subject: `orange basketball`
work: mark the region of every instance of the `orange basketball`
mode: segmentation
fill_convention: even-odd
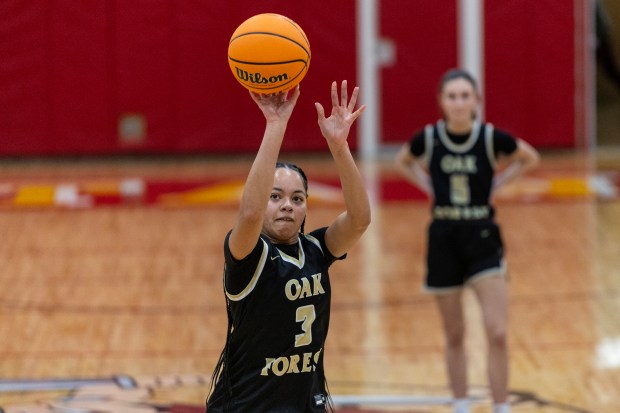
[[[282,15],[271,13],[257,14],[243,22],[234,32],[229,42],[228,55],[229,65],[233,74],[240,84],[249,90],[257,93],[268,94],[283,92],[293,88],[300,83],[308,71],[311,55],[308,39],[300,26],[290,19]]]

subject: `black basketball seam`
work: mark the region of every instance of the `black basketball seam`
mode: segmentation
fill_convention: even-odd
[[[282,16],[288,23],[292,25],[294,29],[298,31],[300,35],[304,38],[307,44],[309,45],[309,42],[307,37],[301,28],[292,20],[285,16]]]
[[[229,56],[229,60],[230,60],[234,62],[243,64],[260,65],[265,65],[265,66],[269,65],[286,64],[291,63],[300,62],[304,63],[304,66],[307,66],[307,61],[306,61],[302,59],[297,59],[285,61],[262,62],[246,61],[233,58]]]
[[[290,38],[276,33],[266,32],[248,32],[239,35],[235,37],[230,40],[229,45],[235,40],[241,37],[249,35],[256,34],[268,35],[282,38],[291,42],[298,45],[306,54],[310,59],[310,55],[309,50],[306,49],[303,45],[296,41]]]
[[[302,36],[308,45],[309,45],[309,41],[303,30],[298,24],[291,19],[283,15],[282,15],[275,13],[265,13],[265,15],[276,16],[280,17],[287,22],[292,25],[295,30]],[[306,53],[310,54],[309,51]]]

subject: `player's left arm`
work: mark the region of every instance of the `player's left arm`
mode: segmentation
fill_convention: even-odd
[[[537,150],[524,140],[517,138],[516,143],[517,146],[515,151],[501,159],[502,163],[507,164],[505,168],[495,176],[493,186],[495,190],[514,180],[528,171],[536,167],[540,162],[540,156]]]
[[[359,88],[354,89],[350,100],[348,99],[347,82],[343,80],[339,100],[337,83],[333,82],[331,87],[332,109],[331,115],[326,119],[324,109],[320,103],[315,104],[317,111],[319,128],[327,142],[338,171],[346,207],[346,211],[341,214],[329,225],[325,235],[325,242],[330,252],[336,257],[344,255],[362,235],[370,224],[371,216],[369,198],[360,173],[348,146],[347,138],[352,125],[365,109],[365,104],[355,111]]]

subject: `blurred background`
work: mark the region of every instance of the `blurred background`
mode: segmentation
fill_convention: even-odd
[[[255,1],[171,1],[139,0],[129,2],[105,0],[81,2],[4,0],[0,5],[2,20],[0,75],[0,156],[226,153],[254,151],[260,136],[260,122],[235,123],[240,118],[258,116],[231,74],[226,60],[229,36],[243,19],[266,10],[275,10],[298,22],[311,40],[312,57],[301,104],[311,108],[332,80],[347,78],[361,85],[358,30],[374,29],[357,25],[363,3],[375,4],[374,30],[377,40],[376,56],[377,101],[374,106],[379,122],[376,139],[379,149],[408,139],[414,128],[437,117],[435,94],[439,75],[449,68],[463,65],[463,46],[481,55],[479,76],[483,86],[486,117],[542,149],[569,149],[617,143],[613,114],[618,100],[618,74],[611,76],[604,70],[594,70],[595,45],[600,45],[606,57],[604,69],[617,69],[619,4],[600,0],[600,18],[606,24],[598,41],[594,33],[595,3],[591,0],[523,0],[504,2],[469,0],[388,0],[323,2]],[[284,151],[325,151],[321,142],[310,138],[314,131],[302,126],[315,119],[312,110],[301,111],[293,120],[291,138],[286,141]],[[459,35],[463,21],[463,10],[475,4],[482,8],[480,20],[484,38],[479,43],[460,46]]]
[[[429,218],[427,198],[397,175],[392,164],[394,151],[424,125],[439,118],[436,95],[439,78],[448,68],[463,67],[473,72],[481,86],[485,119],[527,141],[543,153],[542,166],[497,194],[498,218],[505,231],[510,284],[511,404],[515,413],[617,413],[620,409],[620,202],[620,2],[616,0],[83,0],[0,0],[0,410],[5,413],[84,412],[129,413],[195,413],[203,411],[210,377],[225,340],[226,318],[222,288],[222,242],[234,219],[243,182],[263,133],[264,118],[230,71],[227,60],[228,40],[238,24],[257,13],[276,12],[297,21],[309,38],[312,58],[283,146],[282,157],[302,165],[310,179],[310,227],[326,224],[343,207],[337,174],[316,125],[314,102],[328,103],[330,82],[344,79],[361,86],[361,101],[369,106],[349,137],[373,201],[373,224],[342,265],[331,269],[333,292],[331,331],[325,355],[329,383],[340,413],[445,413],[450,411],[440,323],[432,299],[422,292],[425,226]],[[475,300],[466,295],[473,413],[489,412],[484,343]]]
[[[596,47],[596,128],[597,132],[596,137],[598,144],[602,146],[617,146],[619,142],[619,136],[620,120],[618,116],[620,109],[620,66],[618,59],[620,51],[620,3],[610,0],[598,0],[596,4],[595,19],[596,36],[597,40]]]

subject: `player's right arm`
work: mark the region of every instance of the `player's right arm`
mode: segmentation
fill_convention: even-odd
[[[337,81],[331,83],[331,93],[332,107],[330,115],[326,118],[324,107],[316,101],[315,106],[317,110],[319,128],[328,145],[337,169],[344,198],[346,210],[337,217],[328,227],[325,234],[325,242],[330,252],[337,257],[344,255],[359,239],[370,224],[371,216],[371,210],[368,195],[362,178],[349,148],[348,139],[350,129],[356,120],[363,112],[367,106],[363,105],[355,110],[360,88],[354,87],[350,100],[348,96],[347,81],[343,79],[339,94]]]
[[[423,156],[417,157],[411,154],[410,143],[404,143],[395,157],[395,165],[398,170],[409,182],[417,187],[426,194],[432,197],[433,195],[431,180],[423,165]]]
[[[250,92],[253,99],[265,116],[266,124],[262,141],[245,183],[241,198],[236,222],[232,230],[229,240],[229,246],[232,256],[238,260],[246,257],[255,247],[262,229],[264,217],[274,180],[275,167],[287,125],[300,93],[298,86],[291,94],[284,93],[276,95],[263,95]]]

